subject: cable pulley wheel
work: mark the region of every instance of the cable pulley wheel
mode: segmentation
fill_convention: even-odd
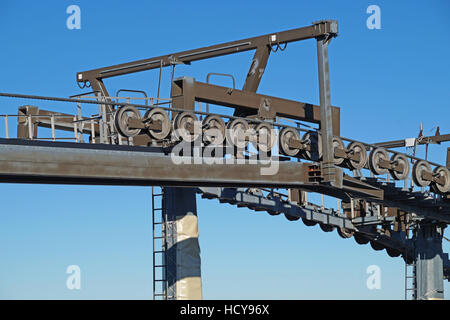
[[[142,131],[138,128],[132,129],[128,126],[128,122],[130,118],[136,119],[138,120],[142,119],[141,113],[133,106],[121,106],[116,112],[114,118],[114,123],[117,130],[121,136],[128,137],[133,137],[137,135]]]
[[[389,156],[387,151],[383,148],[375,148],[370,152],[369,159],[369,167],[372,172],[376,175],[380,175],[384,174],[388,172],[388,168],[385,168],[381,166],[381,161],[389,161]]]
[[[440,166],[441,167],[436,167],[434,171],[433,170],[433,174],[444,181],[443,183],[437,182],[439,181],[433,182],[433,187],[439,192],[443,194],[450,192],[450,173],[448,169],[444,167]]]
[[[380,251],[384,249],[385,247],[381,244],[373,240],[371,240],[370,243],[371,247],[376,251]]]
[[[202,125],[205,130],[203,134],[203,140],[205,144],[221,145],[225,142],[225,128],[226,128],[224,120],[220,117],[215,115],[209,115],[202,121]]]
[[[296,221],[300,219],[300,217],[296,216],[289,215],[285,213],[286,214],[284,214],[287,220],[292,221]]]
[[[351,154],[359,154],[360,156],[359,160],[349,159],[348,160],[348,166],[353,170],[357,170],[361,169],[365,166],[367,159],[367,155],[365,145],[359,142],[351,142],[347,147],[348,152]]]
[[[397,257],[401,255],[401,252],[399,250],[391,248],[386,248],[386,250],[387,254],[391,257]]]
[[[169,116],[165,110],[161,108],[154,108],[146,112],[144,116],[145,122],[161,122],[161,130],[148,129],[148,131],[151,137],[157,140],[162,140],[168,137],[171,129],[171,125]]]
[[[274,210],[273,210],[267,210],[268,214],[273,216],[278,215],[282,212]]]
[[[255,127],[255,131],[257,138],[256,142],[252,141],[252,144],[258,151],[266,153],[271,151],[274,144],[275,135],[273,133],[273,129],[272,125],[265,123],[260,123]]]
[[[333,148],[334,150],[339,149],[341,149],[346,150],[345,146],[342,140],[338,137],[333,137],[332,142]],[[334,159],[334,164],[338,166],[342,164],[345,160],[345,158],[337,157],[335,152]]]
[[[402,180],[407,179],[408,175],[409,175],[410,165],[407,157],[401,154],[394,154],[391,158],[391,163],[398,166],[400,165],[402,168],[401,172],[398,171],[394,169],[390,169],[389,171],[392,177],[397,180]]]
[[[233,119],[232,121],[228,122],[227,126],[226,135],[226,139],[228,144],[234,146],[238,148],[244,148],[248,145],[249,141],[245,138],[245,134],[248,133],[249,128],[249,124],[245,120],[241,119]]]
[[[332,232],[335,228],[332,226],[328,224],[319,223],[319,225],[322,231],[327,232]]]
[[[407,254],[408,253],[404,253],[402,254],[401,254],[403,259],[405,262],[405,263],[409,264],[413,264],[414,260],[414,256],[413,258],[412,256]],[[387,252],[387,249],[386,250]]]
[[[173,121],[174,136],[179,140],[183,140],[187,142],[193,142],[198,139],[201,133],[199,129],[196,128],[196,122],[198,125],[198,118],[194,113],[189,111],[185,111],[176,115]]]
[[[352,237],[354,234],[354,232],[348,229],[344,228],[337,228],[337,232],[341,238],[347,239]]]
[[[359,244],[361,245],[365,245],[365,244],[369,243],[369,239],[359,234],[355,234],[354,237],[355,241]]]
[[[319,161],[322,157],[322,139],[320,134],[316,131],[308,131],[303,135],[302,140],[304,141],[308,141],[308,145],[310,146],[310,150],[305,150],[304,154],[305,154],[306,159],[313,161]]]
[[[289,140],[292,139],[296,140],[300,140],[300,136],[297,130],[296,129],[287,127],[282,129],[279,134],[279,145],[281,153],[287,156],[295,157],[299,152],[301,150],[296,148],[291,148],[289,145]]]
[[[308,220],[304,218],[302,218],[302,222],[307,226],[312,227],[310,226],[314,226],[318,223],[317,222],[312,220]]]
[[[423,179],[423,173],[427,173],[432,174],[432,170],[430,165],[427,161],[423,160],[418,160],[413,166],[412,173],[412,177],[415,184],[420,187],[425,187],[430,185],[431,181]]]

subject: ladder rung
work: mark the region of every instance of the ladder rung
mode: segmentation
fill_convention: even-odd
[[[155,222],[152,224],[159,225],[165,223],[163,222]]]
[[[168,281],[165,279],[156,279],[153,281],[158,282]]]
[[[165,251],[163,250],[156,250],[158,251],[154,251],[154,253],[165,253]]]
[[[153,208],[153,211],[159,211],[163,209],[164,208]]]
[[[166,238],[162,236],[160,237],[153,237],[153,239],[161,239]]]
[[[156,268],[157,267],[166,267],[166,265],[155,265],[154,267]]]

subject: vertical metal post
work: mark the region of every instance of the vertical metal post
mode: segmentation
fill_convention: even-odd
[[[9,138],[9,132],[8,119],[8,115],[5,115],[4,119],[5,123],[5,136],[8,140]]]
[[[53,113],[51,116],[51,127],[52,141],[55,141],[56,140],[55,133],[55,118]]]
[[[75,117],[77,116],[73,117],[73,122],[74,134],[75,142],[79,143],[78,134],[78,126],[77,117]]]
[[[104,143],[105,138],[104,135],[104,128],[105,124],[104,122],[103,105],[99,103],[98,105],[99,123],[99,143]],[[103,101],[103,99],[100,94],[96,94],[97,96],[97,100],[102,101]]]
[[[91,125],[91,139],[92,141],[90,142],[95,144],[95,133],[94,120],[92,120],[90,121]]]
[[[444,299],[443,274],[443,257],[442,244],[443,228],[436,224],[424,222],[418,225],[416,234],[415,243],[417,276],[417,299],[422,300],[440,300]]]
[[[83,134],[84,124],[86,122],[82,121],[78,123],[78,129],[77,127],[78,133],[79,142],[84,142]],[[83,119],[81,107],[81,103],[77,103],[77,108],[78,120],[82,120]]]
[[[28,123],[29,139],[32,140],[33,140],[33,131],[34,127],[33,129],[32,117],[30,114],[28,117]]]
[[[103,124],[102,129],[103,127],[103,143],[109,144],[108,133],[108,124],[106,110],[106,105],[103,104],[102,107],[102,118],[101,120]]]
[[[332,140],[333,136],[332,121],[332,117],[330,95],[329,68],[328,55],[328,45],[329,37],[319,37],[317,40],[318,68],[319,78],[320,108],[321,117],[320,130],[322,138],[322,146],[323,154],[322,169],[323,181],[332,183],[336,181],[336,178],[334,164],[334,157]]]
[[[325,195],[321,194],[321,210],[324,210],[324,196]]]
[[[111,136],[110,142],[111,144],[115,144],[114,137],[114,122],[113,117],[110,117],[109,122],[110,137]],[[117,135],[117,136],[120,141],[120,136],[118,132]]]

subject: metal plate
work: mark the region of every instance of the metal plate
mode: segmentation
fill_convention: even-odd
[[[380,175],[384,174],[388,172],[388,169],[380,166],[381,161],[389,161],[389,155],[387,151],[383,148],[375,148],[370,152],[369,159],[369,167],[372,172],[376,175]]]
[[[133,137],[137,135],[141,132],[141,129],[130,129],[128,126],[128,118],[143,119],[140,113],[135,107],[131,106],[121,106],[116,112],[114,118],[114,122],[116,129],[119,133],[121,135],[125,137]]]
[[[429,163],[427,161],[423,160],[419,160],[413,165],[412,176],[413,180],[416,185],[420,187],[424,187],[430,185],[431,181],[423,179],[421,175],[425,172],[432,173],[431,167]]]
[[[364,144],[357,142],[351,142],[347,147],[348,151],[350,154],[354,154],[359,153],[360,157],[359,161],[350,159],[348,159],[348,164],[351,169],[356,170],[362,169],[365,165],[367,160],[367,156],[366,149],[364,145]]]
[[[240,148],[244,148],[248,145],[249,141],[245,139],[245,135],[246,131],[248,134],[249,126],[249,125],[246,120],[240,119],[234,119],[227,123],[226,137],[227,143],[230,145]]]
[[[224,143],[225,139],[225,128],[226,128],[224,120],[220,117],[215,115],[209,115],[202,121],[202,125],[204,129],[203,136],[203,141],[207,144],[220,145]]]
[[[160,108],[156,108],[149,110],[145,113],[144,117],[145,121],[152,121],[150,122],[160,121],[161,123],[161,130],[154,130],[150,129],[148,130],[151,137],[158,140],[162,140],[166,138],[167,138],[170,133],[171,127],[170,119],[169,116],[165,110]]]
[[[280,131],[279,136],[279,144],[281,153],[285,155],[294,157],[295,156],[299,153],[300,149],[295,148],[291,148],[289,145],[289,140],[291,139],[300,140],[300,136],[297,130],[293,128],[284,128]]]
[[[395,165],[401,165],[403,168],[401,172],[391,169],[389,171],[392,177],[397,180],[403,180],[408,178],[410,167],[409,161],[407,157],[401,154],[394,154],[391,158],[391,162]]]

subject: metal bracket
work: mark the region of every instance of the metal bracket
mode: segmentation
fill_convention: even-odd
[[[275,119],[276,114],[275,110],[271,107],[271,100],[268,98],[262,98],[261,101],[258,111],[258,117],[264,119],[268,119],[272,120]]]

